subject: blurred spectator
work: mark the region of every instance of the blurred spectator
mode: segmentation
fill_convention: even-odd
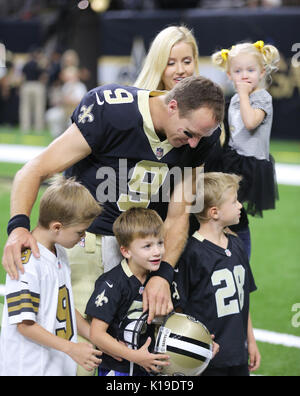
[[[16,72],[14,63],[13,54],[7,50],[6,55],[6,69],[4,69],[4,74],[0,78],[0,124],[19,125],[19,116],[18,112],[19,106],[19,88],[21,81]]]
[[[50,57],[49,62],[47,67],[48,83],[48,87],[52,87],[50,86],[55,85],[60,82],[60,77],[59,77],[61,70],[61,54],[58,50],[54,50]]]
[[[79,57],[76,51],[72,49],[68,49],[62,54],[61,61],[61,68],[63,69],[70,66],[79,67]]]
[[[46,74],[40,63],[40,59],[41,53],[37,50],[35,50],[30,53],[28,62],[24,66],[22,70],[23,80],[20,90],[20,129],[26,133],[32,129],[36,131],[42,131],[44,127],[44,121],[46,106],[46,88],[45,84],[46,80]]]
[[[71,123],[70,118],[75,108],[80,102],[80,101],[87,91],[85,84],[80,81],[80,69],[74,66],[68,66],[61,71],[61,78],[63,82],[61,89],[52,90],[52,96],[50,96],[50,102],[52,106],[46,111],[46,121],[50,131],[51,135],[55,138],[61,134]]]

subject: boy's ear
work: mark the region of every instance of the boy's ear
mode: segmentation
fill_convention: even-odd
[[[211,207],[209,210],[210,217],[215,220],[219,219],[218,218],[218,208],[216,207]]]
[[[53,221],[55,222],[51,222],[49,226],[49,230],[54,231],[52,232],[57,232],[61,231],[61,230],[63,227],[62,223],[61,223],[57,221]]]
[[[124,246],[121,245],[120,247],[120,251],[123,257],[126,257],[124,258],[129,259],[131,256],[129,249]]]

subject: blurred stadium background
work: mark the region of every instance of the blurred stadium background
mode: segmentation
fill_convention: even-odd
[[[18,169],[52,141],[64,128],[66,121],[59,112],[52,113],[59,123],[51,124],[51,110],[62,107],[62,87],[73,78],[80,86],[76,92],[110,82],[130,84],[135,80],[151,41],[160,30],[169,25],[182,23],[193,29],[198,42],[200,54],[200,73],[214,80],[222,85],[228,97],[232,94],[232,86],[227,84],[225,76],[210,65],[209,55],[217,49],[230,47],[234,42],[246,40],[263,40],[278,47],[281,53],[280,71],[274,75],[271,91],[274,101],[274,123],[272,132],[271,151],[276,160],[280,199],[275,210],[264,213],[263,219],[250,218],[253,247],[251,262],[258,289],[252,296],[251,314],[262,357],[262,363],[257,375],[274,376],[300,376],[300,220],[300,132],[299,128],[300,98],[300,0],[89,0],[0,0],[0,248],[1,258],[6,238],[6,226],[9,219],[9,202],[12,179]],[[26,83],[22,76],[22,69],[33,56],[39,65],[38,78],[39,91],[42,98],[41,117],[32,122],[22,115],[21,95]],[[2,311],[5,274],[0,266],[0,317]],[[32,225],[36,224],[37,212],[37,202],[32,215]],[[76,102],[65,104],[69,112]],[[62,73],[70,66],[75,73]]]

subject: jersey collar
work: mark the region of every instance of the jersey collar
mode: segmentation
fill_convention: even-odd
[[[202,235],[197,231],[195,231],[193,235],[194,238],[203,243],[208,247],[211,249],[212,249],[219,253],[228,257],[231,257],[232,254],[231,249],[232,243],[231,245],[231,240],[228,234],[225,233],[228,239],[228,245],[226,249],[224,249],[221,247],[209,241]]]
[[[143,119],[143,128],[146,136],[148,140],[154,154],[157,159],[160,160],[169,152],[174,148],[167,139],[161,142],[155,131],[153,123],[151,116],[149,105],[149,98],[155,96],[165,95],[165,91],[155,91],[139,90],[138,93],[138,107]]]

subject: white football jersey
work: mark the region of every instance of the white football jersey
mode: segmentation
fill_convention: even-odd
[[[56,244],[57,257],[42,245],[38,244],[40,251],[40,258],[36,259],[30,250],[23,252],[22,257],[25,273],[20,275],[18,280],[11,280],[8,275],[6,279],[5,302],[3,313],[0,343],[0,376],[76,376],[77,365],[69,356],[62,352],[42,346],[21,335],[17,329],[17,324],[25,320],[32,320],[53,334],[77,343],[77,333],[75,311],[71,286],[70,268],[64,248]]]

